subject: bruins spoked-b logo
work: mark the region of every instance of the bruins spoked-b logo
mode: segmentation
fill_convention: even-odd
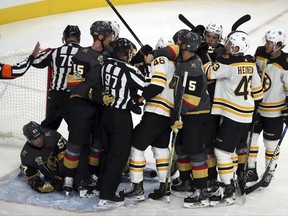
[[[272,83],[271,84],[271,79],[267,73],[265,73],[263,81],[263,90],[264,92],[268,91],[271,87]]]

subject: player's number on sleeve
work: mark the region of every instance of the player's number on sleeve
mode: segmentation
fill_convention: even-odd
[[[158,58],[154,60],[154,66],[160,64],[165,64],[165,59],[163,58]]]
[[[74,73],[75,73],[81,76],[84,74],[84,65],[74,64],[73,65],[73,69]]]
[[[239,96],[243,96],[245,101],[246,100],[248,99],[249,92],[250,93],[248,89],[251,89],[249,88],[248,88],[252,79],[252,76],[243,76],[236,88],[234,92],[235,94],[235,95]]]

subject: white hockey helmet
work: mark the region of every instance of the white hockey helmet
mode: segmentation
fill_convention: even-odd
[[[174,44],[173,40],[169,38],[163,37],[161,37],[158,41],[155,47],[155,50],[165,47],[170,44]]]
[[[286,37],[285,33],[281,30],[277,29],[278,30],[274,29],[272,29],[267,32],[266,33],[264,38],[266,43],[266,41],[271,41],[275,47],[279,42],[281,42],[281,46],[280,47],[284,46],[285,45]]]
[[[223,33],[223,29],[222,25],[214,22],[209,23],[205,28],[204,35],[205,37],[206,32],[210,32],[215,34],[219,36],[219,40],[223,39],[222,38]]]
[[[232,47],[237,47],[238,45],[239,49],[238,52],[230,52],[233,54],[241,53],[245,53],[250,47],[250,37],[245,32],[241,31],[237,31],[233,32],[228,35],[227,42],[231,41]]]
[[[107,21],[111,26],[113,30],[114,34],[114,36],[112,40],[113,41],[118,39],[119,38],[120,30],[120,26],[116,21],[112,20],[112,21],[110,20],[108,21]]]

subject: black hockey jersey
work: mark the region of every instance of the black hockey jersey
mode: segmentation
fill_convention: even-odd
[[[96,88],[100,91],[102,91],[101,78],[101,65],[104,61],[104,57],[103,52],[96,51],[90,47],[80,48],[76,54],[72,57],[73,65],[72,72],[68,74],[68,87],[71,91],[71,97],[80,97],[88,99],[88,92],[91,87]]]
[[[204,74],[202,62],[196,55],[187,60],[178,64],[175,71],[175,78],[176,83],[174,107],[177,110],[179,106],[181,99],[182,85],[184,74],[187,70],[188,76],[186,85],[184,95],[183,103],[181,111],[181,115],[200,114],[205,113],[209,113],[211,107],[209,95],[207,89],[207,79],[205,74]]]
[[[20,156],[22,166],[25,172],[26,177],[29,178],[39,174],[39,172],[45,176],[45,177],[52,178],[59,175],[59,164],[61,160],[62,160],[64,156],[64,152],[66,148],[66,141],[61,134],[54,130],[48,129],[44,129],[44,145],[41,149],[34,147],[27,141],[22,149]]]

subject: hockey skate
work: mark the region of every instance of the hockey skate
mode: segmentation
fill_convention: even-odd
[[[115,196],[109,197],[101,197],[101,196],[100,194],[100,199],[98,203],[99,206],[120,206],[124,205],[124,200],[126,199],[122,196],[118,194],[113,195]]]
[[[73,190],[73,177],[65,177],[64,180],[63,187],[64,193],[65,191],[66,196],[70,196],[69,195]]]
[[[230,205],[234,203],[234,195],[235,189],[234,182],[232,179],[231,182],[229,185],[225,185],[224,183],[219,183],[219,187],[218,187],[217,191],[212,194],[211,195],[209,199],[211,207],[212,206],[223,206]]]
[[[143,185],[143,181],[139,182],[141,183],[131,183],[130,187],[119,192],[119,195],[125,197],[139,201],[141,201],[145,200]]]
[[[246,182],[253,182],[258,180],[259,178],[257,173],[256,168],[249,168],[247,171]]]
[[[87,183],[83,185],[78,188],[80,198],[88,198],[95,197],[99,196],[99,192],[96,188],[97,186],[98,177],[94,174],[90,176],[90,178]]]
[[[154,200],[161,200],[167,203],[170,203],[170,183],[168,186],[166,191],[166,183],[160,183],[160,185],[159,189],[155,189],[154,192],[149,194],[148,197],[149,198],[153,199]]]
[[[207,180],[207,184],[208,188],[207,186],[208,195],[209,197],[214,193],[216,192],[218,188],[218,184],[217,179],[210,179],[212,180]]]
[[[193,193],[186,198],[184,200],[184,207],[187,208],[199,208],[209,206],[209,197],[207,189],[196,189]]]
[[[267,175],[264,180],[264,183],[263,181],[262,187],[268,187],[270,183],[273,178],[274,174],[274,171],[269,171]]]
[[[177,178],[177,180],[175,179],[172,181],[173,185],[171,187],[171,193],[175,196],[180,198],[184,198],[190,195],[195,189],[193,184],[193,180],[192,179],[188,179],[182,180],[179,178]]]

